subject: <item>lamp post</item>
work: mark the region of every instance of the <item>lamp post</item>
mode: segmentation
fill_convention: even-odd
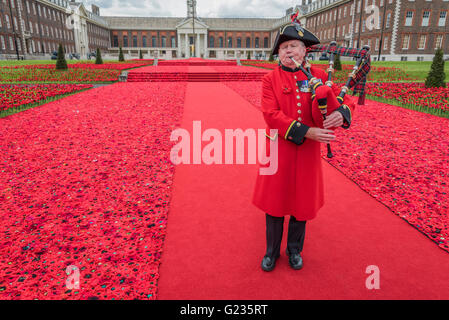
[[[361,8],[360,12],[359,27],[358,33],[357,48],[358,50],[360,47],[360,40],[362,25],[362,18],[364,7],[364,0],[361,0]]]
[[[14,19],[12,11],[11,1],[12,0],[8,1],[10,11],[11,19],[11,23],[13,31],[13,34],[15,46],[17,56],[17,60],[20,60],[20,58],[17,43],[16,33],[15,28]]]
[[[193,16],[192,14],[193,30],[193,57],[196,57],[195,34],[195,16],[196,0],[192,0],[192,8]]]
[[[378,58],[377,60],[380,61],[381,51],[382,51],[383,35],[385,23],[386,8],[387,4],[386,0],[384,0],[384,8],[382,21],[382,25],[380,41],[379,45]]]

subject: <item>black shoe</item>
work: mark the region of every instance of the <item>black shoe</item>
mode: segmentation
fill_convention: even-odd
[[[261,264],[262,270],[267,271],[267,272],[272,271],[275,267],[276,262],[277,258],[272,258],[268,256],[264,256],[264,257]]]
[[[287,248],[286,253],[288,257],[289,255],[289,263],[291,267],[295,270],[299,270],[302,269],[303,265],[303,261],[301,256],[300,253],[294,253],[290,254]]]

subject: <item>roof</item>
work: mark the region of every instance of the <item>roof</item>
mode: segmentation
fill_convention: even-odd
[[[186,17],[137,17],[115,16],[101,16],[108,24],[110,29],[128,29],[153,30],[157,29],[162,30],[166,29],[175,30],[177,25],[186,20]],[[272,30],[276,27],[274,25],[281,19],[267,18],[266,19],[260,18],[200,18],[198,19],[208,25],[210,30]]]

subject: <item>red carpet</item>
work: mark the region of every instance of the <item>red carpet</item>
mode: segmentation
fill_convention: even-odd
[[[326,186],[325,193],[326,204],[318,214],[317,218],[308,223],[303,254],[304,270],[296,271],[290,270],[285,253],[285,238],[282,247],[281,257],[274,272],[266,273],[260,269],[260,263],[265,251],[265,225],[264,214],[250,203],[257,172],[257,165],[179,165],[176,169],[166,237],[160,270],[158,299],[402,299],[449,299],[449,255],[358,187],[338,171],[323,161]],[[261,114],[249,103],[234,91],[219,83],[189,83],[187,89],[182,126],[192,132],[192,121],[201,119],[203,132],[206,128],[224,129],[229,128],[265,128]],[[368,276],[365,272],[369,265],[378,265],[380,272],[380,290],[369,290],[364,286]]]
[[[212,82],[235,81],[259,81],[269,71],[262,69],[245,66],[237,66],[236,62],[224,61],[204,61],[201,59],[189,59],[185,60],[162,63],[157,66],[149,66],[136,69],[129,72],[127,82],[177,82],[181,81],[196,82]]]

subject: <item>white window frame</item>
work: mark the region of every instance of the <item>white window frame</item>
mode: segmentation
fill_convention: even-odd
[[[447,15],[447,11],[441,11],[439,17],[438,26],[440,27],[444,27],[446,24]],[[440,17],[443,15],[441,14],[444,14],[444,18]]]
[[[407,10],[406,15],[404,26],[412,26],[413,21],[414,13],[413,11],[408,11]],[[408,13],[411,13],[411,17],[408,17]]]
[[[402,50],[408,50],[410,45],[410,35],[406,34],[408,35],[404,35],[404,38],[402,40]],[[404,40],[407,39],[407,45],[405,48],[404,44]]]
[[[418,41],[418,45],[417,49],[420,50],[424,50],[426,46],[427,39],[427,35],[419,35]],[[422,47],[420,47],[421,40],[424,36],[424,42]]]
[[[423,12],[421,26],[429,26],[430,15],[430,11],[428,10],[426,10],[424,11]],[[428,15],[426,18],[425,15],[427,12],[428,14]]]
[[[436,36],[435,43],[435,49],[442,48],[443,40],[444,36],[443,38],[443,34],[439,34]],[[440,45],[438,47],[438,39],[442,40],[440,41]]]

